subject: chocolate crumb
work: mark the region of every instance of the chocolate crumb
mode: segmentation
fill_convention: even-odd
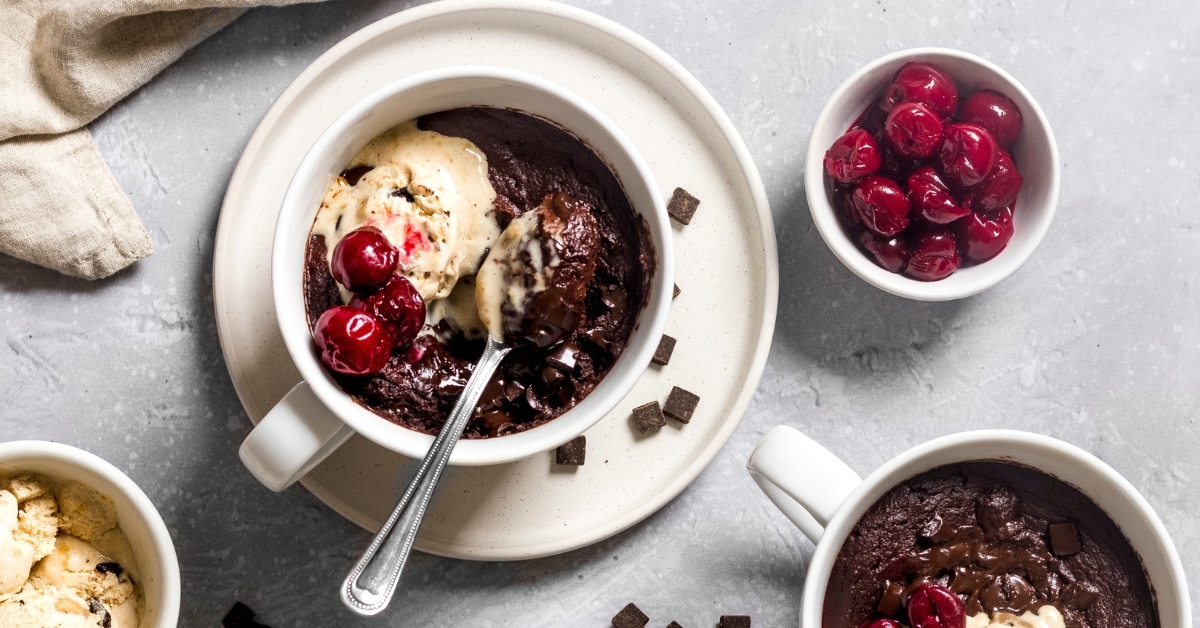
[[[1076,528],[1073,523],[1056,523],[1048,526],[1050,548],[1053,553],[1059,556],[1069,556],[1079,553],[1081,549]]]
[[[270,627],[254,621],[255,613],[246,605],[238,600],[222,620],[222,626],[225,628],[268,628]]]
[[[580,466],[584,465],[586,450],[586,437],[581,435],[562,445],[556,449],[556,464],[561,465],[569,465]]]
[[[744,615],[724,615],[720,617],[719,628],[751,628],[751,620],[750,616]]]
[[[672,298],[677,297],[682,292],[677,284],[673,284],[673,293]]]
[[[640,433],[644,434],[648,433],[655,432],[666,424],[662,409],[657,401],[654,401],[635,408],[632,413],[632,418]]]
[[[664,334],[661,338],[652,358],[653,363],[661,365],[668,365],[676,343],[676,339],[668,335]]]
[[[700,398],[696,395],[688,391],[678,387],[673,387],[662,410],[663,414],[682,423],[688,423],[691,419]]]
[[[649,619],[635,604],[631,602],[624,607],[618,614],[613,617],[611,625],[615,628],[642,628],[648,623]]]
[[[683,189],[678,187],[674,191],[670,200],[667,206],[667,210],[670,217],[685,225],[689,224],[701,201]]]

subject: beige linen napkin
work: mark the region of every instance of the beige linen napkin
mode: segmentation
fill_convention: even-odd
[[[263,4],[280,5],[315,0],[0,0],[0,252],[71,275],[91,279],[103,278],[154,252],[150,237],[104,163],[85,125],[180,57],[188,49],[235,20],[247,7]]]

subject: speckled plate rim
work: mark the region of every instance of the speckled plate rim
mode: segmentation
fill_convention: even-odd
[[[226,278],[230,268],[230,215],[240,209],[236,202],[251,183],[248,172],[279,121],[298,98],[324,72],[360,46],[423,21],[458,14],[469,20],[471,12],[486,10],[516,11],[568,19],[621,42],[671,75],[678,85],[656,87],[679,87],[699,105],[727,142],[726,147],[740,168],[739,174],[754,204],[742,211],[753,212],[760,229],[764,283],[763,305],[757,338],[747,346],[753,356],[731,410],[705,448],[659,493],[623,515],[600,523],[583,533],[550,542],[500,548],[481,553],[476,547],[469,554],[450,544],[417,542],[417,549],[437,555],[474,560],[517,560],[553,555],[584,547],[619,533],[653,514],[685,489],[707,467],[740,422],[762,376],[772,340],[777,312],[779,267],[776,241],[769,204],[760,176],[746,146],[726,114],[698,80],[661,49],[625,27],[587,11],[547,1],[497,0],[445,0],[395,13],[352,34],[321,55],[296,78],[268,110],[247,143],[231,177],[221,209],[214,247],[213,288],[218,335],[229,374],[240,401],[255,424],[262,418],[249,411],[250,384],[234,364],[238,354],[229,317],[221,305],[227,294]],[[307,475],[299,482],[324,503],[364,529],[372,530],[371,520]]]

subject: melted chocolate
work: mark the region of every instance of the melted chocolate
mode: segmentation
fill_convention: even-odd
[[[564,192],[590,208],[599,242],[590,247],[594,269],[581,299],[571,294],[570,307],[553,307],[564,298],[537,304],[543,322],[563,329],[553,344],[521,347],[510,352],[484,391],[463,438],[483,438],[525,431],[559,416],[587,396],[611,368],[624,349],[647,298],[654,269],[654,251],[644,220],[634,211],[619,182],[604,162],[584,143],[550,123],[516,111],[488,108],[461,108],[419,118],[419,128],[468,139],[483,151],[489,161],[488,178],[498,195],[492,207],[501,230],[516,216],[535,209],[549,196]],[[381,417],[431,435],[439,431],[483,350],[482,340],[469,340],[442,326],[435,336],[421,336],[409,346],[397,348],[384,371],[369,377],[336,376],[347,393]],[[336,283],[328,271],[324,239],[313,235],[308,246],[304,287],[311,326],[327,308],[341,303]],[[346,172],[361,178],[363,172]]]
[[[1151,628],[1159,625],[1152,593],[1138,557],[1116,525],[1096,504],[1070,485],[1035,470],[1000,462],[975,462],[938,468],[916,477],[893,489],[868,510],[856,525],[839,552],[832,570],[823,608],[823,628],[856,628],[863,620],[890,616],[904,620],[899,601],[924,581],[951,588],[965,603],[967,614],[1006,612],[1018,615],[1050,603],[1060,609],[1069,628]],[[1051,524],[1074,523],[1080,551],[1069,555],[1056,555],[1048,542]]]

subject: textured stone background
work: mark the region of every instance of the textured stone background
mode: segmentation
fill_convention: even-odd
[[[780,315],[767,371],[744,421],[715,461],[687,491],[647,521],[605,542],[563,556],[517,563],[474,563],[416,555],[386,617],[359,621],[341,608],[334,589],[369,537],[298,487],[276,495],[261,488],[237,462],[236,448],[249,429],[226,373],[215,332],[210,273],[217,211],[232,168],[252,130],[274,99],[309,62],[347,34],[410,3],[364,1],[254,11],[198,48],[91,126],[109,164],[153,235],[158,253],[118,276],[95,284],[76,281],[6,258],[0,259],[0,439],[49,438],[95,451],[131,475],[157,504],[175,539],[183,572],[182,626],[215,626],[234,600],[247,601],[271,626],[603,626],[625,602],[635,599],[659,627],[675,619],[688,628],[714,626],[720,612],[751,613],[756,626],[794,626],[810,546],[757,491],[741,467],[755,443],[772,425],[788,423],[810,434],[864,475],[892,456],[932,437],[972,428],[1011,427],[1054,435],[1094,452],[1128,478],[1156,508],[1178,547],[1195,592],[1200,582],[1200,430],[1196,380],[1200,379],[1200,226],[1197,221],[1200,158],[1195,119],[1200,93],[1200,4],[1186,0],[1159,3],[946,1],[770,2],[571,0],[642,34],[684,63],[725,107],[759,165],[771,202],[781,254]],[[958,47],[996,61],[1021,80],[1044,107],[1058,138],[1064,177],[1058,215],[1041,248],[1018,274],[983,295],[955,303],[923,304],[889,296],[860,281],[836,261],[811,225],[800,177],[810,125],[829,93],[858,66],[887,52],[922,45]]]

